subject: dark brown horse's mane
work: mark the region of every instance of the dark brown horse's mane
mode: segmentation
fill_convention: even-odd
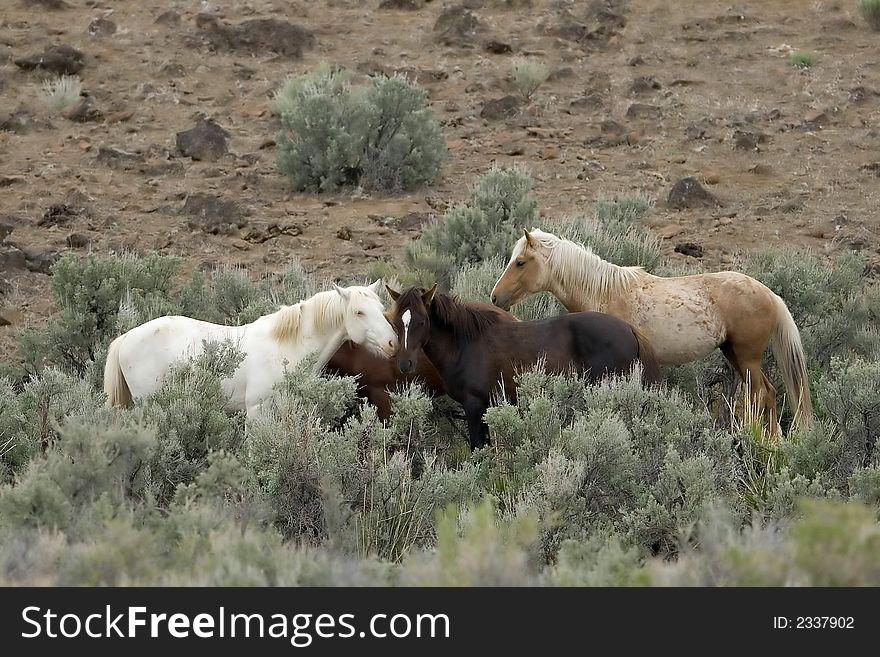
[[[479,337],[490,327],[498,323],[501,319],[501,314],[493,309],[474,308],[466,302],[454,297],[436,291],[429,309],[429,317],[431,321],[436,322],[450,329],[459,340],[466,341],[471,341]],[[405,291],[401,296],[398,302],[401,307],[407,307],[419,299],[424,291],[416,287]]]

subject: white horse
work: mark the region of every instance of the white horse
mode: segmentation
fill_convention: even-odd
[[[762,356],[769,343],[782,374],[793,414],[803,425],[810,425],[812,413],[805,358],[799,332],[784,301],[759,281],[739,272],[727,271],[676,277],[660,277],[649,274],[640,267],[621,267],[601,259],[590,248],[533,228],[518,239],[506,268],[491,292],[492,303],[506,310],[526,296],[543,291],[551,292],[570,312],[599,311],[618,317],[640,328],[650,339],[660,363],[679,364],[704,358],[718,347],[743,380],[750,384],[751,396],[760,412],[765,412],[769,427],[776,428],[775,388],[761,369]]]
[[[110,345],[104,372],[104,388],[110,406],[129,406],[132,401],[156,392],[175,361],[196,355],[203,350],[204,341],[232,341],[244,355],[244,359],[231,378],[221,381],[227,398],[226,411],[234,412],[245,409],[250,417],[271,393],[273,387],[283,376],[286,367],[292,366],[314,353],[318,354],[317,368],[322,368],[344,341],[348,340],[386,358],[395,355],[397,348],[397,335],[385,317],[383,306],[377,294],[381,283],[380,279],[369,286],[355,286],[322,292],[242,326],[224,326],[181,316],[167,316],[154,319],[132,329],[115,339]]]

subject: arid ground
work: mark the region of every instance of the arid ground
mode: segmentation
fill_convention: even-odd
[[[646,222],[661,237],[669,259],[713,269],[735,267],[737,254],[764,245],[790,245],[826,255],[845,248],[862,251],[873,268],[880,266],[880,222],[877,217],[880,164],[880,36],[856,16],[853,2],[731,2],[471,0],[454,10],[438,1],[327,0],[225,2],[58,0],[3,0],[0,22],[0,240],[0,355],[14,359],[16,333],[53,313],[47,270],[55,252],[155,251],[181,256],[189,268],[243,265],[256,276],[278,272],[294,257],[309,271],[349,281],[365,277],[371,259],[399,259],[402,244],[418,236],[420,225],[467,196],[468,187],[493,164],[526,166],[533,177],[543,216],[589,213],[595,199],[639,193],[653,202]],[[279,125],[267,108],[268,98],[286,76],[310,71],[323,61],[353,69],[360,76],[404,71],[425,87],[450,149],[438,184],[393,198],[354,192],[330,195],[292,194],[276,166],[273,139]],[[69,46],[82,53],[47,65],[77,68],[88,101],[70,118],[49,109],[39,95],[47,68],[27,69],[27,60],[53,46]],[[486,103],[516,93],[509,78],[511,60],[519,55],[540,59],[553,73],[529,101],[498,115]],[[180,153],[175,135],[193,127],[204,115],[227,131],[226,154],[198,160]],[[701,181],[718,203],[678,211],[666,204],[673,182],[689,175]],[[183,211],[189,195],[217,196],[240,228],[218,229]],[[790,51],[811,51],[816,65],[805,71],[788,64]],[[674,251],[683,243],[698,245],[701,258]],[[272,18],[305,28],[308,34],[277,23],[245,22]]]

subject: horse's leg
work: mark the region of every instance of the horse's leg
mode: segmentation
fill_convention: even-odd
[[[487,408],[485,401],[476,397],[471,397],[463,403],[467,421],[470,445],[472,450],[483,447],[487,443],[488,433],[488,428],[483,419],[485,413]]]
[[[719,347],[729,364],[730,368],[722,383],[722,399],[716,414],[716,421],[718,426],[728,429],[732,426],[732,422],[731,409],[735,399],[736,391],[740,374],[740,368],[729,342],[724,342]]]
[[[732,344],[731,346],[739,374],[749,385],[751,403],[759,416],[766,424],[768,428],[772,433],[776,434],[778,430],[778,425],[776,413],[776,390],[761,369],[761,361],[763,350],[743,348],[742,345]]]
[[[367,386],[365,393],[367,400],[376,407],[377,415],[381,421],[385,421],[390,418],[392,410],[390,396],[388,392],[381,386]]]

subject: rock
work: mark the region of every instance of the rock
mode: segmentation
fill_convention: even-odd
[[[641,131],[637,130],[631,130],[626,135],[626,143],[631,146],[637,144],[642,139],[642,135]]]
[[[443,9],[434,25],[435,39],[444,46],[467,46],[471,45],[479,33],[483,32],[485,28],[473,12],[462,5],[452,5]]]
[[[134,112],[130,110],[123,110],[108,113],[104,115],[104,122],[108,124],[123,122],[127,122],[134,116]]]
[[[102,112],[94,106],[94,102],[90,96],[84,96],[76,103],[64,109],[61,113],[62,116],[74,122],[83,123],[100,121],[103,117]]]
[[[394,10],[401,10],[414,11],[422,8],[422,4],[424,0],[381,0],[378,6],[379,9]]]
[[[25,4],[39,8],[51,10],[60,10],[69,8],[72,6],[63,0],[25,0]]]
[[[0,178],[0,188],[11,187],[12,185],[19,184],[25,182],[25,178],[21,176],[12,176],[2,175]]]
[[[116,23],[109,19],[104,17],[100,17],[93,20],[88,27],[88,33],[92,36],[98,38],[103,38],[111,36],[116,33],[117,29]]]
[[[160,73],[166,77],[174,79],[175,78],[181,78],[186,75],[184,67],[177,63],[167,62],[160,69]]]
[[[176,133],[176,145],[182,155],[190,157],[195,160],[201,160],[214,161],[224,156],[227,152],[226,139],[230,134],[211,119],[202,117],[194,128]]]
[[[634,79],[629,90],[630,95],[638,95],[647,93],[661,89],[661,84],[652,76],[642,76]]]
[[[81,71],[84,66],[84,53],[68,45],[48,47],[43,53],[31,55],[14,60],[15,65],[24,70],[34,70],[39,69],[49,71],[61,75],[72,75]]]
[[[547,79],[549,81],[554,81],[570,79],[576,77],[574,69],[568,65],[552,70]]]
[[[767,139],[765,134],[736,130],[734,133],[734,148],[741,150],[748,150],[753,151],[758,150],[759,144],[765,143]]]
[[[674,251],[681,254],[697,258],[702,258],[704,254],[701,246],[692,242],[678,243],[674,248]]]
[[[65,238],[65,242],[69,248],[83,248],[89,246],[91,243],[91,238],[86,235],[76,233],[72,233]]]
[[[30,111],[24,108],[20,108],[9,114],[4,114],[0,115],[0,131],[6,131],[21,135],[29,132],[33,129],[51,127],[51,124],[40,118]]]
[[[661,114],[661,108],[654,105],[638,103],[631,103],[627,110],[626,116],[630,118],[660,118]]]
[[[22,311],[11,308],[7,308],[0,311],[0,326],[4,326],[13,325],[21,323],[24,318],[24,315]],[[0,283],[0,292],[4,286]]]
[[[489,100],[485,102],[480,112],[480,116],[488,120],[498,120],[512,117],[518,114],[522,106],[522,101],[516,96],[509,95],[498,99]]]
[[[569,106],[569,110],[599,110],[605,105],[605,99],[600,93],[592,93],[586,95],[577,97],[570,101]]]
[[[16,247],[12,246],[0,246],[0,272],[7,272],[26,269],[27,265],[25,253]]]
[[[5,240],[13,231],[17,224],[10,219],[5,217],[0,219],[0,244],[2,244]]]
[[[30,271],[47,275],[51,275],[51,268],[60,258],[60,253],[53,251],[39,252],[25,251],[26,261],[26,268]]]
[[[824,111],[818,110],[814,110],[805,114],[803,122],[805,127],[820,127],[828,123],[828,116]]]
[[[710,192],[703,188],[697,179],[693,177],[686,177],[676,182],[670,191],[667,200],[667,204],[670,208],[679,209],[713,207],[719,206],[718,202]]]
[[[187,226],[192,229],[199,229],[207,233],[216,234],[233,234],[246,225],[247,221],[241,208],[236,202],[207,194],[197,193],[189,193],[186,198],[182,212],[188,216]]]
[[[803,198],[794,198],[780,204],[777,209],[786,214],[797,213],[803,211],[806,206]]]
[[[627,65],[635,67],[635,66],[639,66],[645,63],[644,57],[638,54],[627,60]]]
[[[489,40],[484,45],[484,50],[492,54],[505,54],[512,53],[513,49],[511,45],[507,43],[495,40]]]
[[[171,28],[176,27],[181,23],[181,17],[179,13],[173,10],[166,10],[159,14],[153,23]]]
[[[875,162],[871,163],[861,166],[859,170],[862,172],[871,174],[876,177],[880,177],[880,160]]]
[[[300,59],[305,49],[315,47],[316,39],[312,32],[298,25],[286,21],[273,18],[250,19],[236,25],[223,24],[214,16],[200,12],[196,17],[196,24],[209,44],[217,49],[239,51],[257,55],[267,52],[273,52],[292,59]]]
[[[772,174],[773,170],[771,166],[766,164],[758,163],[749,168],[748,172],[754,175],[763,176],[767,176]]]
[[[555,3],[557,8],[557,19],[555,25],[545,30],[554,36],[577,43],[583,46],[606,46],[611,39],[619,34],[626,24],[625,14],[628,4],[627,0],[590,0],[589,2],[569,3]]]
[[[124,151],[113,147],[108,147],[100,146],[95,159],[96,163],[112,168],[117,169],[130,170],[145,162],[144,156],[138,153]]]
[[[350,228],[346,226],[341,226],[336,233],[336,237],[342,240],[346,240],[347,241],[352,239],[352,232]]]
[[[525,151],[522,142],[518,141],[509,142],[502,146],[501,149],[504,154],[511,156],[515,156],[522,155]]]
[[[64,202],[54,204],[50,206],[36,223],[37,226],[52,226],[61,224],[65,224],[78,217],[87,213],[87,210],[83,207],[78,207],[70,203]]]
[[[544,160],[554,160],[560,158],[560,150],[558,146],[552,145],[547,145],[542,149],[541,158]]]
[[[700,140],[704,138],[706,134],[706,129],[696,124],[692,124],[685,129],[685,134],[688,139],[696,140]]]

